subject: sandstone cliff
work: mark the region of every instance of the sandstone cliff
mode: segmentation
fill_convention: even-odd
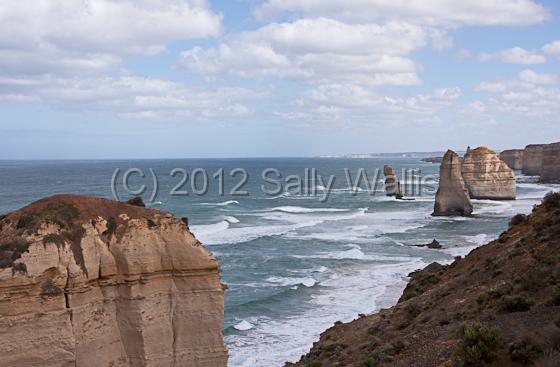
[[[465,186],[461,172],[461,162],[457,154],[449,149],[444,156],[440,166],[439,185],[436,195],[433,216],[454,216],[459,215],[464,216],[468,216],[472,214],[473,208],[468,192]]]
[[[388,165],[384,165],[385,187],[385,192],[387,196],[394,196],[397,198],[402,198],[403,194],[399,180],[397,175],[395,171],[392,167]]]
[[[544,146],[543,151],[542,165],[541,176],[540,181],[544,183],[560,183],[560,142],[555,143]]]
[[[511,169],[516,170],[521,170],[523,167],[523,157],[524,149],[512,149],[510,150],[505,150],[500,153],[500,159],[504,161]]]
[[[480,147],[475,149],[469,149],[464,157],[461,168],[463,179],[468,190],[471,199],[482,199],[505,200],[515,199],[516,193],[516,184],[514,172],[505,162],[499,159],[495,152],[485,147]]]
[[[411,279],[398,304],[370,316],[363,316],[347,324],[338,324],[323,333],[310,352],[297,363],[289,366],[400,367],[506,366],[560,366],[560,194],[547,195],[544,204],[534,210],[530,216],[518,215],[512,219],[509,230],[496,240],[473,251],[463,259],[458,259],[447,267],[435,263],[410,275]]]
[[[542,163],[544,144],[533,144],[525,146],[523,157],[523,162],[522,173],[525,175],[540,175],[541,173]]]
[[[107,366],[178,366],[211,367],[227,366],[227,355],[221,333],[224,291],[220,279],[218,261],[197,240],[182,221],[166,213],[103,199],[65,195],[43,199],[0,219],[0,365],[4,367]]]

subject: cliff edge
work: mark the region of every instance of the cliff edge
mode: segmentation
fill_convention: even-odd
[[[313,367],[345,366],[349,367],[412,366],[428,367],[442,366],[560,366],[560,193],[546,195],[542,205],[535,208],[529,216],[517,215],[510,221],[510,228],[496,240],[474,250],[463,259],[458,259],[447,267],[436,263],[410,275],[411,279],[398,304],[370,316],[363,316],[347,324],[338,324],[323,333],[310,352],[298,362],[286,366]]]
[[[224,289],[220,281],[218,261],[196,239],[182,220],[164,212],[99,198],[64,195],[43,199],[13,213],[0,217],[0,353],[3,366],[163,366],[226,367],[227,353],[221,334]]]

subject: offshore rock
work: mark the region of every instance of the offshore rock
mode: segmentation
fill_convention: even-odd
[[[384,165],[385,187],[385,192],[387,196],[394,196],[398,199],[403,198],[403,194],[401,186],[396,173],[392,167],[388,165]]]
[[[510,150],[505,150],[500,153],[500,159],[504,161],[511,169],[516,170],[521,170],[523,167],[523,157],[524,149],[512,149]]]
[[[533,144],[525,146],[523,157],[523,161],[522,174],[527,175],[535,176],[541,174],[543,154],[544,144]]]
[[[542,166],[540,182],[544,183],[560,183],[560,142],[555,143],[544,146],[543,151]]]
[[[468,192],[465,186],[461,172],[461,162],[459,157],[453,150],[448,150],[444,156],[440,168],[440,177],[439,186],[436,195],[433,216],[471,216],[473,208]]]
[[[471,199],[511,200],[516,198],[516,185],[514,172],[505,162],[498,158],[495,152],[485,147],[479,147],[475,149],[469,149],[465,155],[461,168],[463,179],[468,190]]]
[[[224,289],[220,281],[218,261],[198,241],[181,220],[167,213],[100,198],[63,195],[43,199],[4,217],[0,222],[0,362],[3,367],[30,366],[110,366],[114,367],[159,366],[226,367],[227,353],[221,333],[223,314]]]

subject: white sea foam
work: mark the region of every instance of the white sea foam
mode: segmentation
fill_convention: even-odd
[[[229,201],[214,203],[197,203],[192,205],[205,206],[226,206],[235,204],[239,204],[240,203],[236,200],[227,200]]]
[[[281,277],[273,276],[266,279],[267,282],[275,284],[282,286],[292,286],[303,285],[306,287],[311,287],[316,284],[316,280],[311,277],[300,277],[302,278],[294,277]]]
[[[224,220],[232,224],[239,223],[240,223],[239,219],[235,218],[237,217],[231,216],[226,216],[225,215]]]
[[[243,320],[237,324],[233,326],[234,328],[240,331],[247,331],[253,329],[254,325],[245,320]]]
[[[296,206],[279,206],[281,207],[276,207],[269,209],[263,211],[275,211],[289,213],[297,214],[302,213],[310,213],[333,212],[345,212],[349,211],[348,209],[330,208],[311,208]]]

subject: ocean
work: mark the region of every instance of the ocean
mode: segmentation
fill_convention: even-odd
[[[150,207],[168,211],[179,217],[188,217],[191,230],[216,256],[221,264],[223,281],[227,286],[223,331],[230,354],[229,367],[281,367],[285,361],[295,361],[309,349],[320,333],[338,321],[345,322],[393,305],[401,294],[409,273],[434,261],[446,263],[495,238],[506,229],[509,218],[516,213],[528,213],[548,191],[559,190],[559,186],[537,184],[535,178],[518,175],[517,201],[474,200],[475,214],[472,218],[431,217],[436,184],[429,180],[418,186],[423,177],[437,177],[439,165],[423,162],[415,158],[387,158],[354,159],[328,158],[137,160],[71,161],[0,161],[0,213],[12,211],[43,197],[61,193],[70,193],[128,200],[135,193],[142,194]],[[402,181],[410,186],[412,200],[398,201],[383,194],[382,169],[384,164],[392,165],[400,175],[403,169],[410,174]],[[435,237],[443,246],[442,251],[413,246],[431,242]],[[352,185],[360,172],[367,175],[369,185],[363,180],[355,190]],[[329,195],[325,196],[329,177],[334,177]]]

